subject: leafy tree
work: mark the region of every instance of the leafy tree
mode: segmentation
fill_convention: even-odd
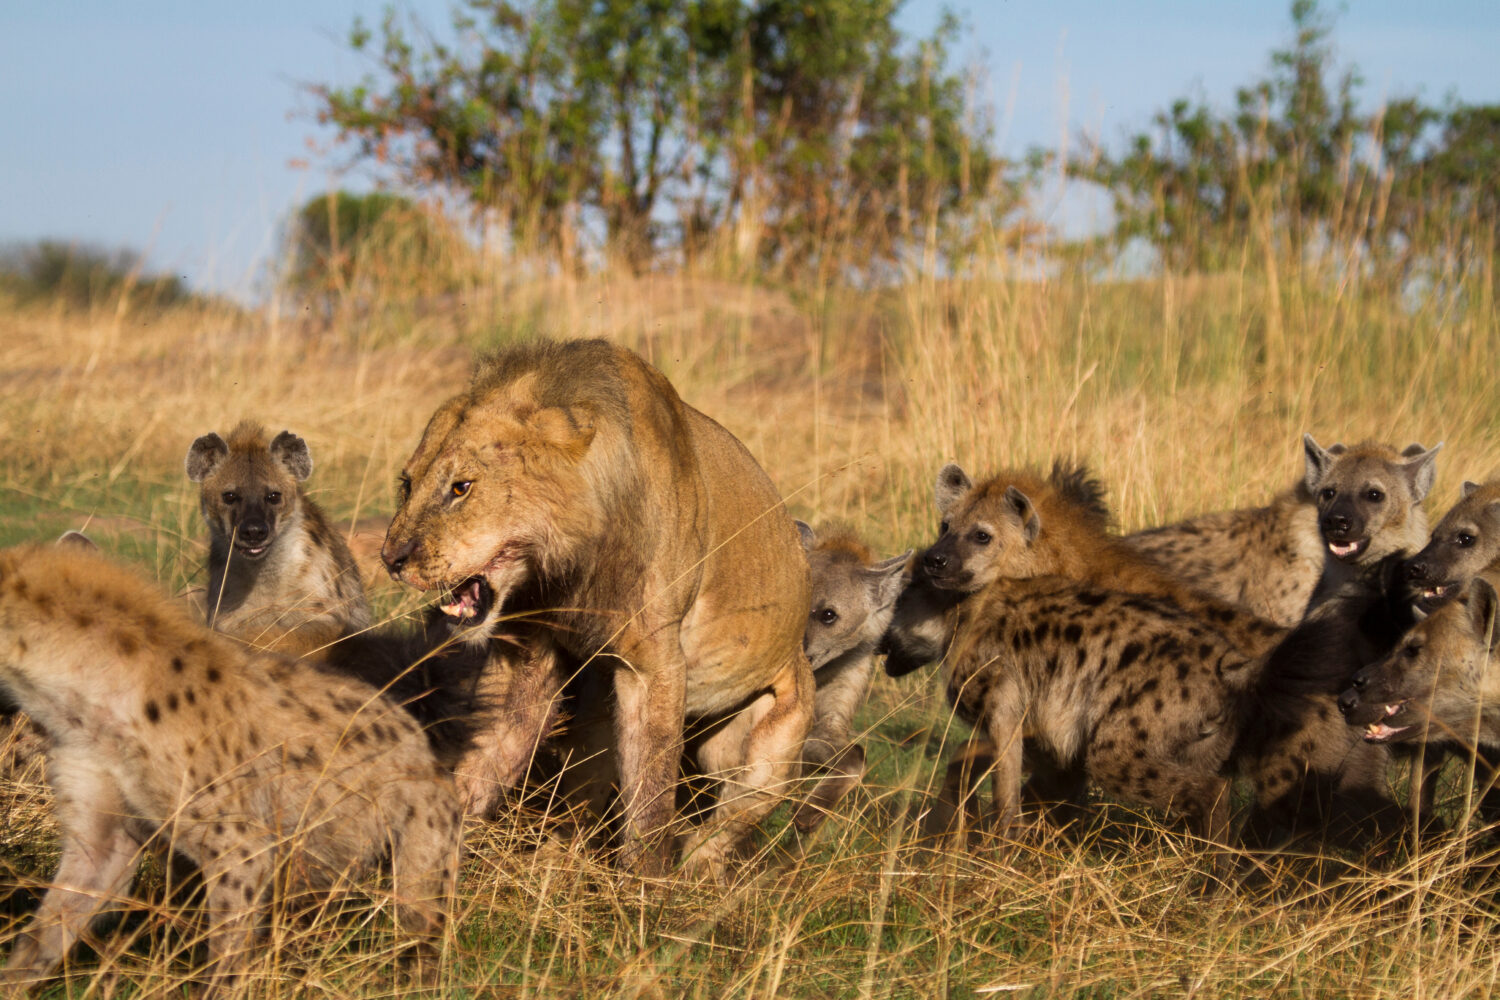
[[[970,107],[965,81],[946,66],[958,25],[949,17],[934,36],[913,47],[893,25],[898,0],[831,0],[816,4],[778,0],[468,0],[454,17],[450,41],[388,11],[377,35],[357,21],[349,39],[354,49],[375,52],[376,70],[357,87],[316,89],[322,121],[334,125],[360,156],[386,164],[406,183],[442,185],[491,213],[517,241],[541,243],[576,261],[589,237],[641,268],[666,250],[694,254],[731,228],[746,238],[757,258],[794,267],[833,253],[843,264],[896,259],[918,231],[991,193],[998,165],[988,153],[989,121]]]

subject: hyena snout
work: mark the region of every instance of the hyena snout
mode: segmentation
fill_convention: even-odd
[[[1347,541],[1362,534],[1363,526],[1363,519],[1357,517],[1353,511],[1335,508],[1327,512],[1321,520],[1320,529],[1325,538],[1332,541]]]
[[[1351,677],[1348,687],[1340,693],[1337,704],[1341,712],[1346,718],[1359,709],[1366,694],[1369,682],[1368,668],[1357,672]]]

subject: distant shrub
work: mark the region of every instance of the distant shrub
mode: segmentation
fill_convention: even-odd
[[[452,291],[468,247],[445,218],[400,195],[383,192],[357,194],[340,190],[314,196],[293,214],[284,230],[282,290],[330,309],[340,299],[366,305],[373,299],[426,297]]]
[[[185,283],[176,275],[146,274],[142,254],[126,249],[110,251],[96,246],[44,239],[33,243],[14,246],[0,252],[0,286],[22,301],[56,301],[81,309],[118,302],[122,295],[130,295],[134,303],[158,308],[181,304],[193,298]]]

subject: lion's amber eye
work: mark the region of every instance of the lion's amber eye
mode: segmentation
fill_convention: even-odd
[[[461,498],[465,496],[469,493],[472,486],[472,481],[457,481],[452,484],[449,491],[454,499]]]

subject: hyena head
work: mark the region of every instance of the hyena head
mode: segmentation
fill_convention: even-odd
[[[1414,443],[1399,453],[1389,446],[1369,442],[1349,447],[1336,444],[1325,450],[1309,435],[1305,435],[1306,464],[1305,487],[1317,505],[1320,532],[1330,555],[1349,565],[1370,565],[1395,552],[1417,550],[1427,539],[1427,523],[1420,505],[1432,487],[1435,475],[1434,459],[1442,444],[1427,450]]]
[[[872,654],[890,624],[897,598],[906,580],[906,567],[912,551],[876,563],[869,549],[848,532],[837,532],[819,540],[811,527],[798,520],[796,524],[808,558],[812,599],[802,647],[814,671],[845,654],[862,649]]]
[[[1426,546],[1406,563],[1406,577],[1424,609],[1430,611],[1439,604],[1461,592],[1469,581],[1500,559],[1500,480],[1481,485],[1470,482],[1463,483],[1461,499],[1447,512],[1434,529]]]
[[[1484,577],[1475,577],[1458,597],[1445,603],[1413,626],[1387,657],[1358,671],[1338,702],[1348,724],[1366,727],[1365,739],[1372,742],[1450,738],[1455,736],[1467,743],[1483,701],[1494,701],[1493,663],[1497,654],[1496,611],[1500,601],[1493,586]],[[1492,744],[1500,740],[1500,732],[1481,732],[1481,742]]]
[[[935,588],[974,594],[996,579],[1029,577],[1060,572],[1059,551],[1044,538],[1044,523],[1057,520],[1052,534],[1074,534],[1062,525],[1064,517],[1083,524],[1086,531],[1104,531],[1108,520],[1101,486],[1084,469],[1055,464],[1047,479],[1026,471],[1006,471],[976,485],[958,465],[948,464],[938,474],[935,495],[940,516],[939,537],[920,557],[924,574]]]
[[[245,420],[231,432],[227,440],[212,432],[194,440],[184,462],[188,479],[201,484],[200,500],[202,513],[216,541],[232,545],[235,558],[254,561],[265,557],[283,528],[296,523],[301,513],[300,482],[307,479],[313,469],[309,449],[301,437],[284,430],[268,443],[262,427]]]

